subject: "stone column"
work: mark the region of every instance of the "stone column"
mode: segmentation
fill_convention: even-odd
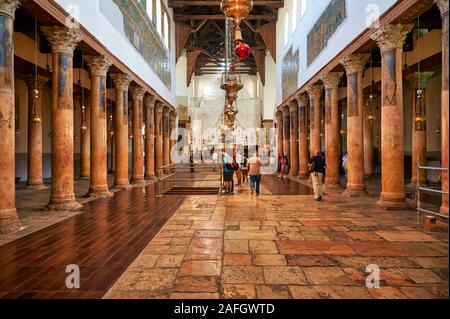
[[[145,92],[144,88],[137,86],[131,86],[130,90],[132,97],[132,132],[133,136],[132,145],[132,182],[136,184],[141,184],[145,183],[144,176],[144,166],[143,145],[142,126],[143,100]]]
[[[412,103],[412,163],[411,182],[409,186],[415,188],[417,183],[417,158],[421,166],[426,166],[427,160],[427,139],[426,116],[426,88],[428,80],[434,75],[434,72],[415,72],[408,77],[410,84]],[[419,180],[420,184],[427,184],[427,170],[420,170],[419,175]]]
[[[85,95],[85,103],[82,107],[82,113],[84,108],[83,121],[81,129],[80,152],[80,176],[82,179],[86,179],[90,177],[90,128],[91,124],[90,123],[90,99]]]
[[[308,146],[308,139],[307,141],[308,133],[307,106],[308,99],[306,95],[302,94],[297,99],[299,115],[298,114],[299,124],[299,132],[298,136],[299,142],[299,172],[298,177],[301,179],[309,179],[308,157],[309,153]]]
[[[108,190],[107,175],[107,117],[106,94],[106,75],[108,70],[112,63],[109,59],[104,56],[90,56],[86,58],[90,70],[91,84],[91,105],[90,109],[91,115],[90,119],[91,123],[90,146],[91,146],[90,163],[91,170],[90,179],[90,186],[88,196],[93,197],[111,197],[114,195]]]
[[[365,178],[369,178],[373,176],[374,158],[373,135],[373,124],[374,120],[369,118],[371,105],[365,105],[363,108],[363,126],[364,134],[363,132],[364,144],[364,174]],[[370,103],[375,103],[374,97],[372,94],[372,99],[368,96],[364,97],[363,101],[367,101],[367,99],[371,100]]]
[[[413,24],[405,25],[400,24],[394,25],[390,24],[378,29],[372,34],[371,38],[377,42],[381,50],[382,62],[382,74],[381,89],[382,93],[381,102],[381,136],[382,184],[382,191],[377,206],[380,208],[390,210],[398,210],[409,209],[409,205],[406,203],[404,191],[404,131],[403,109],[402,48],[407,35],[412,30]]]
[[[49,210],[78,210],[82,208],[82,205],[76,201],[74,191],[74,166],[73,151],[74,149],[73,140],[73,54],[76,44],[82,39],[74,30],[62,27],[42,27],[42,29],[52,47],[52,110],[51,114],[52,132],[52,180],[50,200],[48,207]]]
[[[171,111],[169,107],[165,107],[164,109],[163,118],[164,118],[163,125],[163,166],[166,166],[170,164],[170,111]],[[169,173],[169,169],[164,169],[165,173],[167,174]]]
[[[15,114],[15,98],[14,75],[14,53],[13,36],[14,32],[13,25],[15,10],[20,5],[20,1],[14,0],[1,0],[0,5],[0,104],[0,189],[0,234],[4,234],[20,230],[21,224],[16,211],[15,200]]]
[[[320,103],[321,96],[323,88],[322,85],[312,85],[306,89],[309,95],[310,99],[310,155],[314,156],[316,150],[321,150],[320,123],[321,116]]]
[[[175,149],[177,141],[177,128],[176,124],[177,112],[173,109],[171,113],[170,111],[170,136],[169,134],[170,140],[170,150],[169,154],[170,158],[170,163],[173,164],[175,163],[174,158],[175,160],[174,154],[171,152]]]
[[[285,105],[282,109],[283,115],[283,154],[287,156],[290,155],[290,118],[289,107]]]
[[[26,81],[28,92],[28,160],[27,165],[28,163],[28,175],[26,187],[28,189],[47,189],[48,187],[44,185],[43,177],[42,158],[43,147],[42,140],[42,97],[44,86],[49,80],[41,76],[36,76],[31,74],[26,77]]]
[[[155,171],[155,111],[155,107],[156,97],[151,95],[146,95],[145,99],[144,99],[146,115],[145,118],[145,132],[146,136],[145,143],[145,179],[156,180]]]
[[[364,134],[363,123],[364,119],[363,100],[363,91],[362,82],[364,66],[369,58],[369,54],[352,54],[343,59],[340,63],[345,67],[347,74],[347,143],[348,165],[348,176],[346,190],[344,194],[352,197],[361,196],[367,194],[365,190],[364,173]]]
[[[278,152],[279,154],[283,153],[283,116],[282,111],[278,111],[276,112],[277,128],[277,144]]]
[[[294,177],[298,176],[299,166],[299,131],[298,126],[299,122],[298,115],[298,106],[296,100],[290,102],[289,106],[290,114],[290,165],[291,165],[290,169],[289,176]]]
[[[116,99],[115,100],[116,103],[114,121],[115,151],[115,175],[114,188],[123,189],[130,189],[129,178],[128,147],[129,138],[128,125],[129,122],[128,117],[128,90],[131,79],[129,75],[121,73],[111,75],[115,88]]]
[[[443,168],[449,168],[449,63],[449,0],[435,0],[434,2],[438,5],[441,13],[442,21],[442,73],[441,106],[441,141],[442,145],[441,150],[442,157],[441,164]],[[448,201],[449,203],[448,195],[442,195],[442,204],[440,210],[441,214],[449,215],[449,210]],[[449,172],[443,172],[442,177],[442,191],[449,192]]]
[[[164,104],[158,101],[157,101],[155,105],[155,170],[156,176],[162,176],[163,172],[160,170],[163,165],[163,122],[162,115],[164,108]]]
[[[322,81],[325,87],[325,144],[326,168],[325,189],[339,189],[343,187],[339,183],[339,137],[340,139],[339,130],[339,124],[338,95],[338,88],[343,72],[331,72],[322,76]]]

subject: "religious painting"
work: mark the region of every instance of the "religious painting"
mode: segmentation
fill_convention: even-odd
[[[300,132],[304,133],[306,132],[307,122],[306,111],[306,107],[304,106],[300,106],[299,109],[299,118],[300,128],[299,126]]]
[[[346,0],[332,0],[308,34],[307,39],[307,65],[309,66],[320,54],[324,50],[328,43],[328,41],[345,19],[347,15],[346,8]]]
[[[310,119],[314,119],[315,117],[315,98],[310,98]],[[311,120],[310,127],[310,129],[315,129],[314,120]]]
[[[357,77],[357,73],[353,73],[348,76],[348,86],[350,90],[350,98],[347,100],[349,101],[348,108],[348,117],[357,116],[359,115],[358,104],[358,94],[357,87],[358,89]]]
[[[123,17],[123,31],[128,40],[142,56],[164,84],[170,89],[171,87],[171,78],[169,54],[165,48],[153,22],[148,16],[145,8],[146,4],[146,0],[135,1],[121,0],[102,0],[105,1],[111,1],[118,6]],[[117,25],[117,21],[110,21],[113,25]]]
[[[332,90],[328,88],[328,89],[325,90],[325,120],[326,124],[332,124],[331,107],[332,109],[331,96],[331,92]]]
[[[285,100],[290,96],[297,90],[298,86],[299,59],[299,52],[298,48],[294,53],[291,46],[287,52],[282,61],[282,99]]]
[[[386,91],[384,105],[395,105],[396,91],[396,54],[394,50],[390,50],[383,53],[384,57],[384,61],[387,68],[386,72],[387,74],[387,80],[385,86],[385,93]]]

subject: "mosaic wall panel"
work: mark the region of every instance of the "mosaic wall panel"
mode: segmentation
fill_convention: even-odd
[[[170,89],[171,87],[171,82],[170,61],[168,57],[168,53],[161,42],[160,38],[155,27],[145,10],[146,2],[148,0],[111,0],[119,7],[124,19],[124,33],[130,42],[138,51],[142,55],[146,61],[159,77],[164,84]]]
[[[286,99],[296,91],[298,87],[299,58],[299,52],[298,48],[294,53],[292,48],[292,46],[287,52],[283,59],[282,64],[282,98],[283,102]]]
[[[308,34],[307,41],[307,62],[308,66],[312,63],[328,44],[328,41],[345,19],[347,15],[346,10],[346,4],[345,0],[332,0],[321,16]]]

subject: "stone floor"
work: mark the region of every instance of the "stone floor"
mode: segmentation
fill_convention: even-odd
[[[104,298],[173,298],[177,299],[200,298],[361,298],[448,298],[448,224],[440,221],[435,232],[425,232],[414,211],[385,212],[374,209],[375,196],[358,199],[347,199],[337,194],[327,195],[323,202],[314,202],[312,195],[273,195],[263,186],[262,196],[251,196],[245,184],[233,195],[219,197],[215,196],[189,196],[178,210],[107,293]],[[366,288],[366,266],[376,264],[380,271],[380,288]]]

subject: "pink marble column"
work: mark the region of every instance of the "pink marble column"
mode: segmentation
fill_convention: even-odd
[[[51,114],[52,132],[52,180],[50,200],[48,207],[49,210],[78,210],[82,208],[82,205],[76,201],[74,191],[74,162],[73,155],[74,151],[73,138],[74,133],[73,122],[73,54],[75,47],[81,38],[74,29],[70,29],[62,27],[42,27],[42,29],[52,47],[52,110]]]
[[[442,156],[441,165],[445,168],[449,169],[449,0],[435,0],[434,2],[438,5],[441,13],[442,21],[442,77],[441,100],[441,152]],[[449,200],[448,195],[442,195],[442,202],[440,210],[441,214],[449,215]],[[442,190],[445,192],[449,192],[449,175],[448,171],[442,173]]]
[[[320,102],[323,89],[323,85],[312,85],[306,89],[309,95],[310,99],[310,141],[309,139],[310,145],[310,156],[314,156],[316,150],[321,150],[320,124],[321,116],[321,111]]]
[[[426,166],[427,162],[427,139],[426,116],[426,88],[428,80],[434,75],[434,72],[416,72],[407,77],[410,83],[410,87],[412,102],[412,160],[411,183],[407,186],[415,188],[417,185],[417,180],[418,178],[421,185],[427,184],[427,170],[420,170],[418,177],[417,175],[417,167],[418,161],[421,166]]]
[[[144,100],[146,117],[145,115],[145,132],[146,136],[145,143],[145,179],[156,180],[155,169],[155,107],[156,97],[151,95],[146,95]]]
[[[364,174],[365,178],[369,178],[373,176],[374,164],[374,148],[373,144],[374,132],[374,120],[369,118],[370,114],[369,111],[370,105],[366,105],[363,107],[364,111],[364,120],[363,118],[364,130]],[[363,101],[367,101],[369,99],[369,95],[365,95]],[[373,101],[370,103],[375,103],[374,96],[372,95]]]
[[[161,168],[163,165],[163,121],[162,117],[164,108],[164,104],[158,100],[155,105],[155,172],[156,176],[160,177],[164,174]]]
[[[16,211],[15,200],[15,106],[14,67],[14,53],[13,36],[14,32],[13,23],[16,8],[20,5],[20,1],[10,0],[2,0],[0,3],[0,155],[0,234],[10,233],[18,230],[22,227]]]
[[[382,190],[379,201],[377,203],[377,207],[387,210],[402,210],[410,208],[405,199],[404,186],[404,118],[403,102],[402,53],[403,45],[407,35],[411,30],[414,25],[391,24],[381,27],[372,34],[371,38],[378,43],[381,51],[382,60],[381,103],[381,149],[382,171]]]
[[[90,185],[88,196],[98,198],[112,197],[114,195],[108,190],[107,173],[107,117],[106,94],[106,75],[108,70],[112,63],[106,56],[90,56],[86,58],[90,70],[91,84],[91,115],[90,119],[91,125],[90,143],[91,149],[90,160],[91,164]]]
[[[297,96],[298,109],[299,115],[298,113],[299,127],[298,133],[299,145],[299,170],[298,177],[301,179],[309,179],[308,157],[309,159],[308,139],[307,141],[308,133],[308,126],[307,109],[308,97],[304,94]]]
[[[362,83],[364,66],[369,58],[369,54],[353,54],[348,56],[341,61],[347,72],[347,142],[348,164],[348,176],[346,190],[344,194],[351,197],[354,197],[366,195],[364,177],[364,128],[363,123],[364,119],[363,98],[363,90]]]
[[[283,151],[284,155],[288,156],[290,152],[290,116],[289,107],[285,105],[282,109],[283,115]]]
[[[133,134],[132,147],[132,178],[131,176],[132,183],[139,184],[145,183],[144,176],[144,163],[143,134],[142,130],[143,118],[143,100],[145,92],[144,88],[136,86],[131,86],[130,90],[132,97],[132,130]]]
[[[81,147],[80,154],[80,177],[83,179],[89,179],[90,175],[90,125],[91,127],[90,120],[90,99],[85,95],[85,105],[81,105],[84,106],[84,112],[83,117],[84,123],[82,123],[81,132],[80,149]]]
[[[298,139],[299,135],[298,123],[299,125],[298,114],[298,108],[297,101],[293,100],[289,105],[290,115],[290,165],[291,165],[289,173],[289,177],[297,177],[299,169],[299,143]]]
[[[28,92],[28,138],[27,142],[28,146],[28,159],[27,163],[28,171],[27,169],[28,175],[26,187],[28,189],[47,189],[48,187],[44,185],[43,176],[42,155],[43,151],[42,134],[42,98],[44,86],[50,80],[41,76],[36,76],[31,74],[26,77],[26,81]]]
[[[343,72],[330,72],[322,76],[322,81],[325,87],[325,146],[326,162],[325,187],[326,190],[332,190],[341,189],[342,187],[339,182],[339,123],[338,100],[338,88]]]
[[[283,153],[283,115],[282,111],[278,111],[276,112],[277,128],[277,142],[278,152],[279,154]]]
[[[164,118],[163,125],[163,166],[171,165],[170,164],[170,114],[171,110],[167,105],[164,109],[163,118]],[[169,169],[164,169],[165,174],[167,174],[170,172]]]
[[[170,136],[170,155],[169,153],[170,159],[170,164],[174,164],[175,163],[174,158],[174,153],[173,153],[176,146],[177,140],[176,141],[177,135],[177,128],[176,124],[177,112],[173,109],[170,113],[170,133],[169,138]]]
[[[129,141],[128,122],[128,90],[131,79],[129,75],[121,73],[111,74],[115,88],[116,102],[114,121],[115,151],[116,155],[114,188],[123,189],[130,189],[131,187],[129,180],[128,146]]]

